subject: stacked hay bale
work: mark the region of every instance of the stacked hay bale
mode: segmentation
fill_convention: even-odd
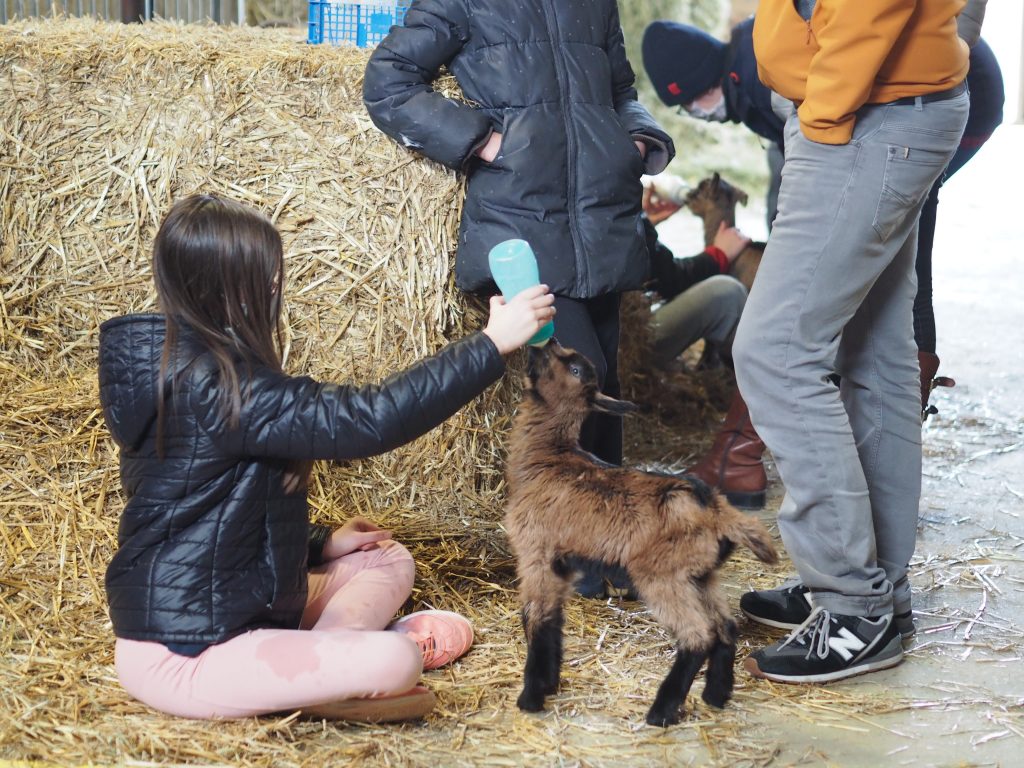
[[[396,146],[372,126],[361,103],[361,81],[368,52],[352,48],[309,47],[299,43],[294,31],[263,32],[155,24],[142,27],[101,26],[88,21],[20,27],[2,35],[4,168],[0,183],[3,206],[2,347],[6,364],[51,380],[55,374],[91,377],[99,323],[115,314],[155,309],[149,268],[150,242],[171,201],[197,191],[216,192],[250,204],[269,214],[283,233],[287,258],[287,369],[331,380],[377,380],[478,326],[480,318],[451,287],[450,275],[461,197],[455,175]],[[438,511],[468,497],[488,505],[497,486],[493,419],[505,419],[510,392],[500,386],[481,402],[413,446],[347,470],[352,481],[335,501],[347,508],[403,502]]]

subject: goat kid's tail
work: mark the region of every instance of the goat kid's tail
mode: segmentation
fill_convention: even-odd
[[[720,532],[727,538],[736,544],[746,546],[761,561],[768,564],[775,564],[778,559],[778,555],[769,532],[763,523],[755,517],[742,513],[734,507],[722,496],[716,496],[721,525]]]

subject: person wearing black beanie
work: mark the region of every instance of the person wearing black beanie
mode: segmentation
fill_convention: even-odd
[[[782,121],[772,111],[770,90],[759,81],[752,40],[753,16],[734,26],[728,45],[696,27],[669,21],[653,21],[645,30],[642,45],[643,62],[647,73],[660,99],[667,105],[681,108],[694,117],[712,121],[742,123],[756,134],[781,147],[783,140]]]
[[[710,121],[742,123],[768,141],[771,180],[767,204],[769,229],[773,220],[782,163],[782,120],[771,110],[771,92],[758,79],[752,41],[753,17],[734,26],[729,44],[724,43],[695,27],[669,21],[655,21],[646,28],[642,44],[643,64],[659,97],[666,105],[679,107],[693,117]],[[745,405],[738,391],[710,451],[687,470],[721,490],[732,503],[748,508],[760,508],[764,503],[767,481],[762,458],[764,446],[750,423]]]
[[[770,90],[759,81],[752,42],[753,16],[734,26],[728,45],[694,26],[663,20],[652,22],[645,30],[642,45],[643,64],[658,96],[666,105],[680,108],[693,117],[709,121],[741,123],[767,141],[770,183],[767,205],[767,218],[769,230],[773,221],[783,154],[783,121],[772,111]]]

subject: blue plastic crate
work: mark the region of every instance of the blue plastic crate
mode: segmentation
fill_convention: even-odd
[[[350,2],[346,0],[309,0],[308,43],[352,44],[362,47],[376,46],[388,33],[392,26],[402,24],[412,0],[377,0],[373,2]]]

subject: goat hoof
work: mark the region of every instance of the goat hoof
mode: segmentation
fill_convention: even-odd
[[[648,713],[646,719],[648,725],[665,728],[679,723],[681,719],[682,713],[681,709],[675,709],[668,712],[657,711],[653,707]]]
[[[520,710],[528,712],[539,712],[544,710],[544,695],[540,693],[529,692],[524,690],[517,699],[517,705]]]
[[[721,710],[731,698],[731,691],[725,690],[712,690],[706,687],[702,694],[702,698],[705,703]]]

